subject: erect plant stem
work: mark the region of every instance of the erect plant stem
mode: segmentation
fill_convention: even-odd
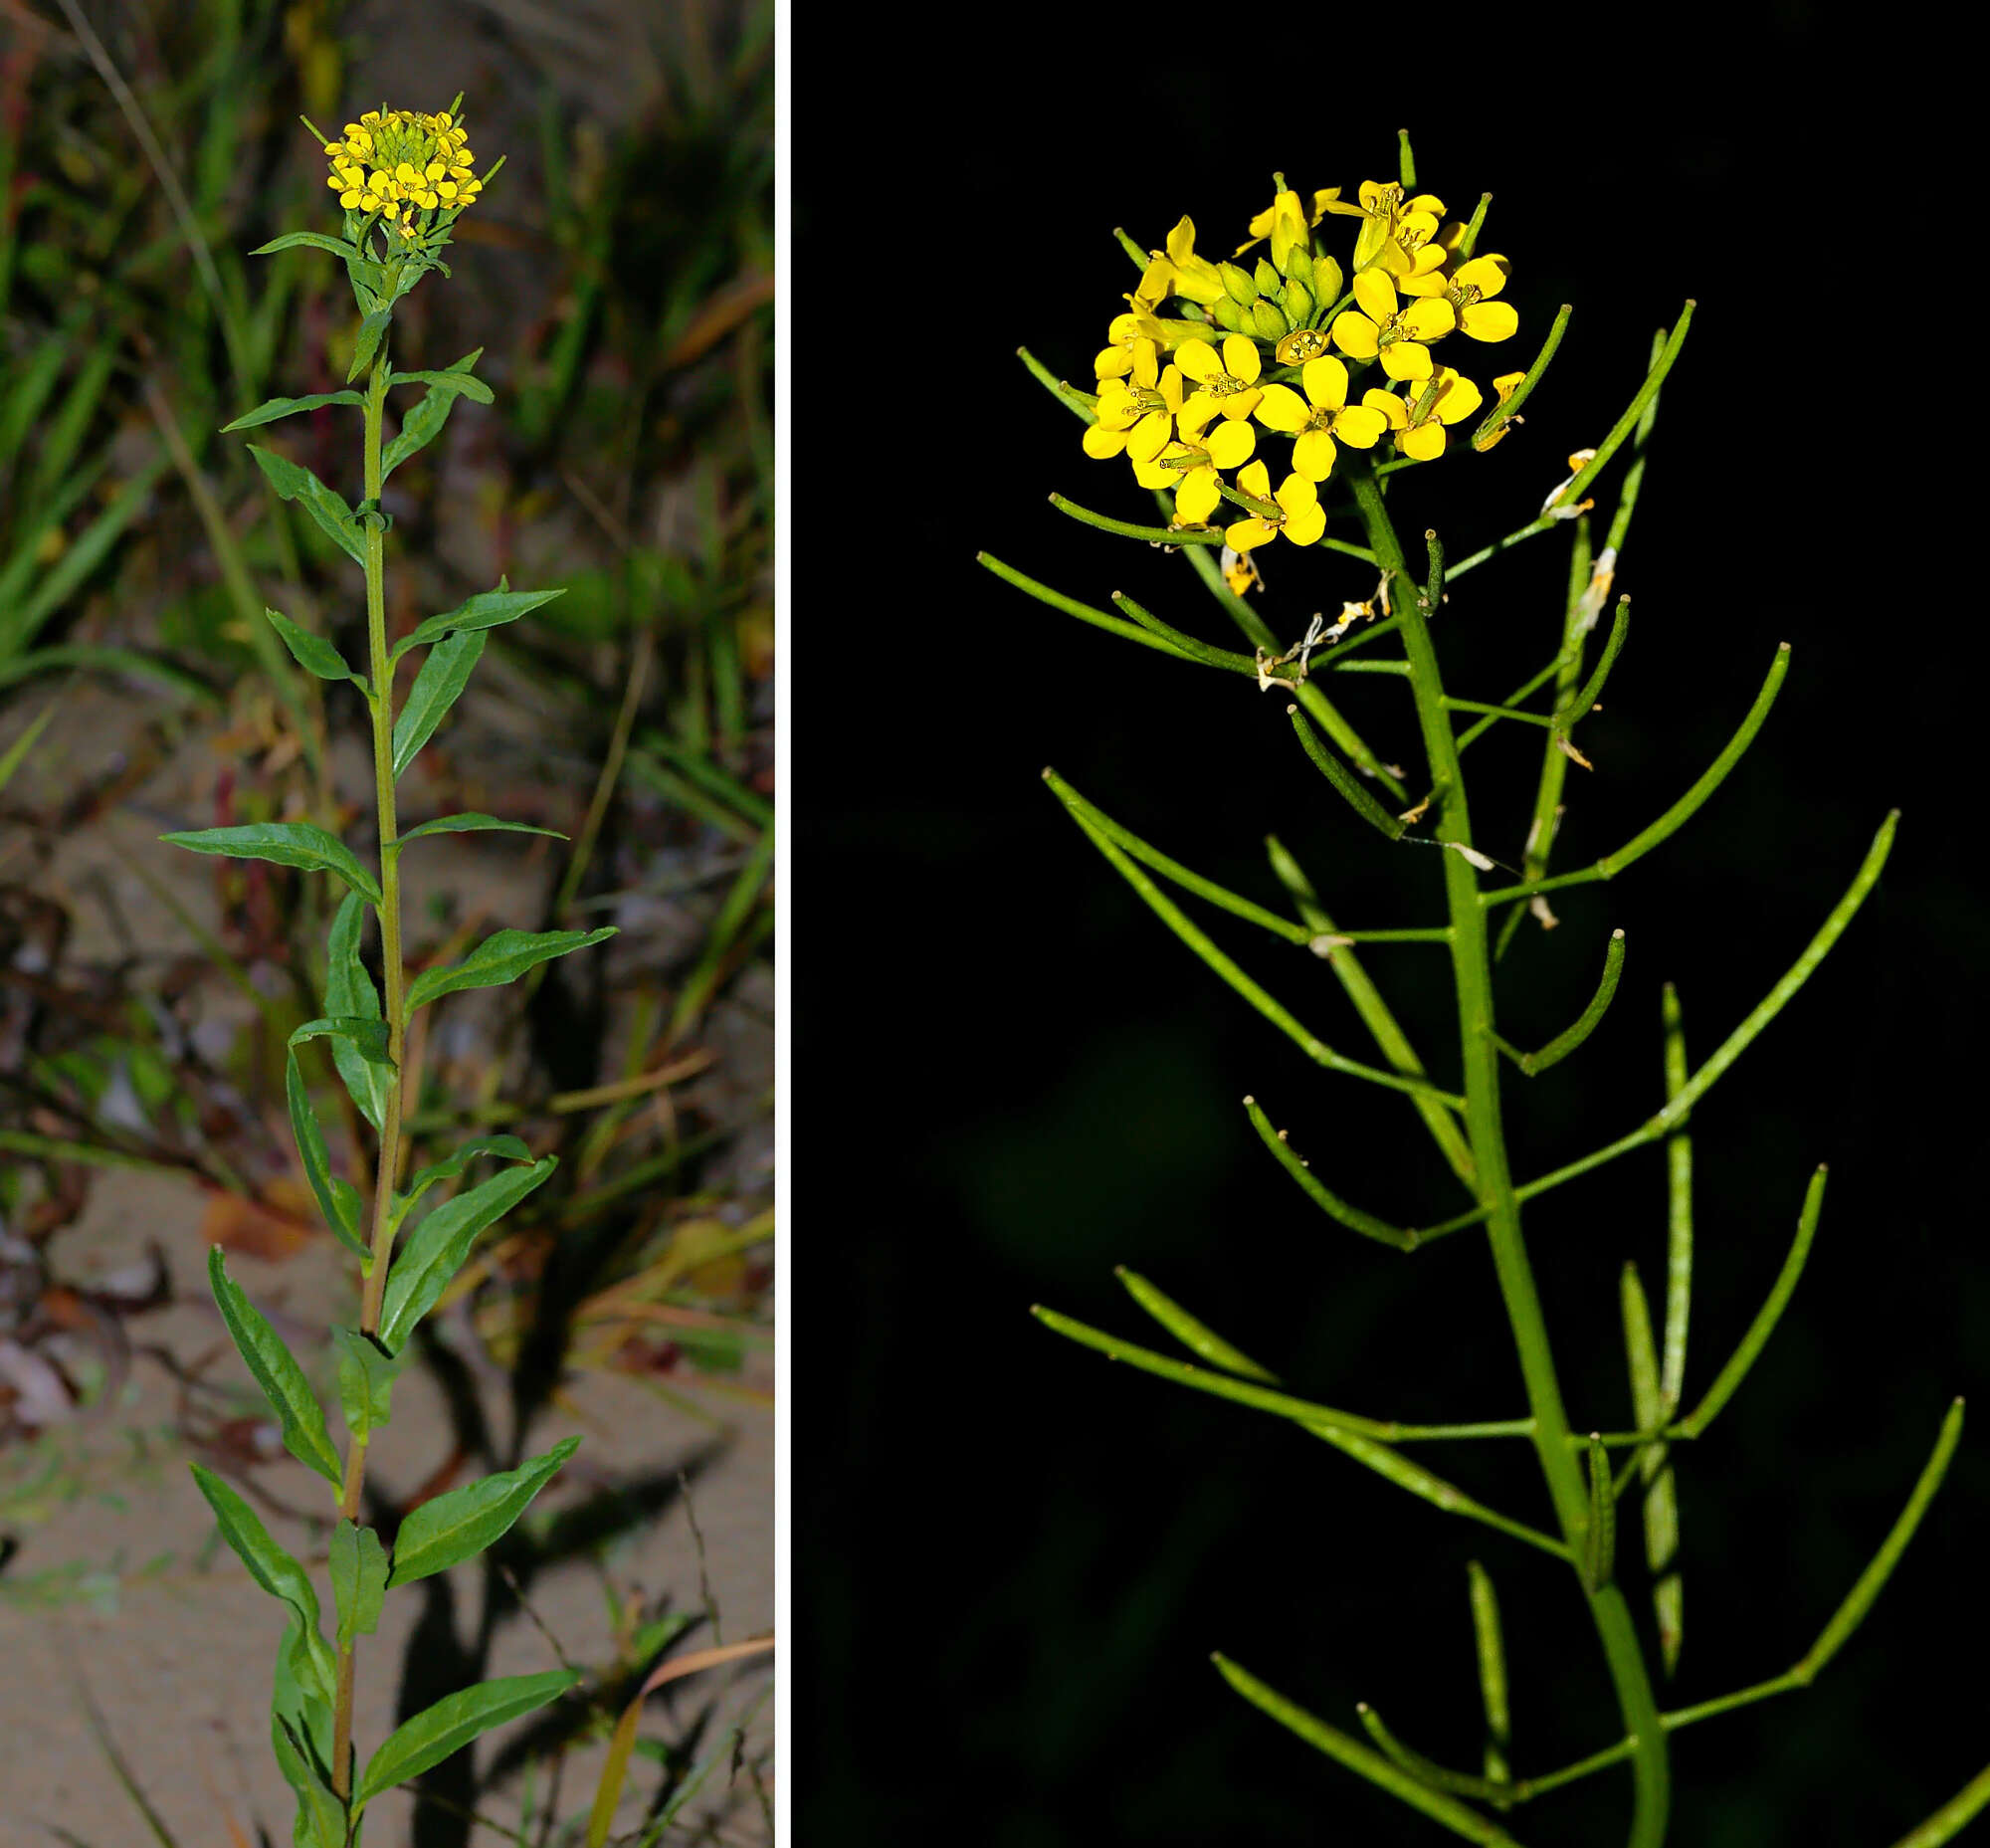
[[[399,1163],[405,1036],[405,987],[402,957],[393,750],[394,702],[384,599],[384,518],[378,511],[382,485],[382,422],[390,372],[384,339],[370,371],[364,407],[364,530],[371,717],[378,825],[380,902],[377,912],[381,934],[390,1071],[384,1099],[374,1188],[371,1252],[363,1283],[360,1332],[369,1335],[378,1331],[394,1235],[393,1202]],[[353,1647],[349,1642],[338,1648],[331,1768],[334,1791],[342,1800],[350,1795]],[[363,1483],[367,1440],[353,1438],[338,1506],[341,1518],[358,1521]]]
[[[1487,918],[1475,869],[1459,851],[1444,856],[1453,966],[1459,1013],[1466,1123],[1499,1290],[1504,1300],[1533,1422],[1533,1440],[1564,1540],[1580,1559],[1588,1521],[1588,1491],[1574,1450],[1535,1282],[1525,1248],[1503,1135]],[[1436,839],[1462,847],[1472,847],[1471,821],[1457,742],[1417,578],[1408,566],[1371,468],[1353,476],[1354,495],[1379,568],[1393,577],[1392,604],[1400,615],[1411,684],[1437,801]],[[1584,1592],[1601,1640],[1628,1734],[1633,1738],[1634,1806],[1628,1848],[1662,1848],[1671,1800],[1669,1758],[1651,1682],[1627,1603],[1613,1582]]]

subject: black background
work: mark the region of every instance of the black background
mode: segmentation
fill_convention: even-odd
[[[1139,1269],[1306,1395],[1382,1417],[1501,1417],[1524,1410],[1510,1339],[1478,1234],[1402,1258],[1326,1222],[1269,1162],[1238,1103],[1255,1092],[1329,1185],[1403,1224],[1462,1205],[1406,1104],[1313,1068],[1174,941],[1078,834],[1036,776],[1050,762],[1110,813],[1209,876],[1279,906],[1260,842],[1276,829],[1344,924],[1435,922],[1440,869],[1367,833],[1297,756],[1279,698],[1081,628],[979,570],[981,548],[1092,603],[1120,588],[1223,646],[1236,640],[1181,561],[1067,521],[1047,493],[1142,520],[1152,504],[1013,359],[1019,342],[1079,383],[1131,273],[1110,227],[1154,246],[1184,210],[1222,255],[1283,170],[1299,190],[1394,175],[1396,128],[1413,129],[1422,184],[1462,211],[1494,193],[1482,246],[1511,258],[1522,333],[1478,374],[1526,363],[1560,301],[1577,312],[1522,430],[1496,451],[1400,478],[1398,529],[1437,525],[1456,556],[1527,519],[1575,447],[1601,439],[1686,296],[1699,314],[1666,395],[1618,587],[1634,596],[1633,638],[1589,731],[1555,865],[1584,865],[1656,816],[1721,747],[1785,638],[1793,671],[1755,750],[1693,824],[1619,880],[1561,894],[1554,933],[1525,926],[1501,970],[1501,1029],[1536,1044],[1575,1015],[1620,924],[1629,956],[1614,1014],[1575,1060],[1506,1092],[1516,1171],[1534,1174],[1631,1129],[1660,1101],[1659,984],[1678,981],[1694,1054],[1708,1053],[1790,963],[1845,888],[1889,807],[1905,811],[1886,878],[1823,970],[1696,1114],[1699,1241],[1687,1395],[1703,1390],[1772,1282],[1814,1163],[1834,1169],[1818,1248],[1792,1308],[1745,1389],[1682,1464],[1687,1642],[1672,1706],[1780,1673],[1806,1649],[1895,1518],[1955,1392],[1990,1406],[1990,1274],[1978,1167],[1984,877],[1973,631],[1980,620],[1969,236],[1982,162],[1939,141],[1948,74],[1806,6],[1453,13],[1383,7],[988,13],[853,42],[824,12],[795,19],[794,575],[797,1746],[800,1840],[1100,1845],[1449,1839],[1248,1709],[1207,1662],[1217,1647],[1343,1729],[1362,1698],[1433,1754],[1471,1766],[1480,1745],[1464,1561],[1484,1558],[1503,1595],[1521,1773],[1579,1757],[1619,1737],[1597,1646],[1562,1567],[1411,1499],[1290,1427],[1105,1363],[1033,1323],[1033,1301],[1165,1346],[1110,1274]],[[1678,1735],[1675,1841],[1715,1847],[1890,1843],[1984,1764],[1990,1451],[1975,1429],[1890,1590],[1817,1687]],[[1654,1148],[1544,1197],[1527,1230],[1573,1418],[1629,1423],[1616,1306],[1620,1263],[1663,1277],[1665,1182]],[[1553,651],[1567,552],[1551,535],[1460,584],[1438,633],[1452,691],[1496,700]],[[1361,1056],[1363,1031],[1323,967],[1231,921],[1216,935],[1327,1039]],[[1517,860],[1539,738],[1493,735],[1471,759],[1480,843]],[[1455,1073],[1442,949],[1406,944],[1366,956],[1419,1048]],[[1282,634],[1369,587],[1353,560],[1275,546],[1261,609]],[[1529,1845],[1621,1839],[1629,1777],[1613,1770],[1512,1818]],[[1530,1456],[1518,1446],[1443,1446],[1419,1457],[1516,1515],[1549,1519]],[[1415,760],[1402,684],[1342,677],[1327,688],[1387,758]],[[1642,1623],[1650,1610],[1633,1518],[1622,1572]]]

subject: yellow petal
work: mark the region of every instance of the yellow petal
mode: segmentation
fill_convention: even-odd
[[[1107,459],[1122,452],[1126,446],[1126,432],[1101,423],[1090,426],[1085,432],[1082,441],[1085,454],[1095,459]]]
[[[1271,498],[1271,488],[1268,468],[1263,460],[1250,462],[1238,473],[1237,484],[1240,491],[1256,499],[1264,500]]]
[[[1432,361],[1427,348],[1414,342],[1399,341],[1381,349],[1381,360],[1384,372],[1396,381],[1421,380],[1429,377],[1432,370]]]
[[[1306,396],[1313,405],[1326,408],[1339,408],[1345,404],[1349,378],[1345,364],[1328,354],[1308,361],[1303,368],[1302,381]]]
[[[1225,542],[1233,551],[1246,552],[1269,542],[1276,537],[1279,529],[1263,519],[1253,515],[1233,523],[1225,530]]]
[[[1435,221],[1442,219],[1445,211],[1444,202],[1435,195],[1419,194],[1407,200],[1403,209],[1406,213],[1427,214]]]
[[[1179,264],[1194,257],[1195,228],[1191,219],[1185,214],[1167,235],[1166,246],[1168,256]]]
[[[1289,516],[1302,515],[1318,505],[1318,496],[1315,482],[1297,473],[1289,474],[1278,490],[1276,498]]]
[[[1316,483],[1325,481],[1331,473],[1337,454],[1333,439],[1324,430],[1309,430],[1299,435],[1294,447],[1293,463],[1295,474]]]
[[[1483,404],[1483,393],[1475,382],[1451,371],[1436,402],[1436,413],[1443,425],[1455,424],[1475,413]]]
[[[1174,351],[1173,358],[1185,376],[1205,384],[1221,375],[1224,368],[1214,348],[1202,338],[1190,338],[1182,342]]]
[[[1117,345],[1108,345],[1095,354],[1093,364],[1095,378],[1100,380],[1124,377],[1131,370],[1132,354],[1128,348]]]
[[[1202,468],[1190,472],[1176,492],[1175,505],[1176,517],[1183,522],[1195,524],[1205,523],[1221,502],[1216,473],[1211,468]]]
[[[1460,323],[1463,331],[1471,337],[1488,342],[1496,342],[1510,337],[1517,330],[1518,318],[1516,309],[1508,303],[1480,301],[1470,305],[1464,309]]]
[[[1396,312],[1397,301],[1396,292],[1388,277],[1370,269],[1355,276],[1352,288],[1357,305],[1378,323],[1386,320]]]
[[[1255,389],[1231,394],[1218,401],[1224,418],[1235,420],[1245,419],[1251,416],[1261,399],[1261,391]]]
[[[1365,360],[1375,358],[1379,342],[1379,327],[1367,315],[1350,308],[1336,317],[1331,328],[1332,339],[1343,351],[1356,358]]]
[[[1363,407],[1380,416],[1385,426],[1400,431],[1407,425],[1407,410],[1400,396],[1372,386],[1364,392]]]
[[[1150,461],[1158,457],[1171,439],[1173,431],[1173,420],[1165,411],[1153,411],[1142,417],[1129,432],[1127,438],[1127,452],[1137,462]]]
[[[1207,435],[1204,446],[1214,465],[1219,469],[1234,470],[1245,463],[1255,448],[1255,433],[1249,421],[1226,421],[1218,423]]]
[[[1503,256],[1488,255],[1475,258],[1463,265],[1454,275],[1454,284],[1478,288],[1482,299],[1489,299],[1498,295],[1507,281],[1510,267]]]
[[[1132,343],[1133,362],[1132,375],[1139,385],[1151,389],[1155,387],[1158,375],[1158,359],[1156,343],[1150,338],[1139,338]]]
[[[1389,426],[1387,415],[1366,404],[1346,407],[1334,420],[1333,434],[1339,440],[1361,449],[1371,448]],[[1374,394],[1388,397],[1390,404],[1401,404],[1399,400],[1388,394]]]
[[[1432,422],[1404,432],[1398,439],[1398,447],[1406,455],[1418,460],[1427,461],[1442,456],[1446,446],[1446,437],[1442,425]]]
[[[1262,364],[1260,350],[1255,342],[1241,334],[1230,334],[1225,337],[1222,348],[1224,369],[1234,377],[1247,384],[1254,383],[1261,374]]]
[[[1412,339],[1427,341],[1441,337],[1456,326],[1456,316],[1450,303],[1441,299],[1426,298],[1413,301],[1402,313],[1400,325]]]
[[[1308,412],[1305,402],[1289,386],[1275,383],[1264,388],[1255,412],[1258,419],[1272,429],[1294,435],[1305,428]],[[1314,360],[1307,364],[1307,374],[1322,361]]]
[[[1309,545],[1317,542],[1325,530],[1326,518],[1324,510],[1315,504],[1302,513],[1290,516],[1282,529],[1289,540],[1299,545]]]

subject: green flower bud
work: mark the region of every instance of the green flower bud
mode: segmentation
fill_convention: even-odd
[[[1256,293],[1268,297],[1275,296],[1284,280],[1279,272],[1267,259],[1259,258],[1255,267]]]
[[[1285,275],[1289,281],[1295,282],[1309,289],[1312,282],[1312,260],[1306,248],[1294,246],[1286,256]]]
[[[1212,306],[1211,312],[1217,324],[1229,332],[1249,334],[1254,331],[1254,323],[1246,308],[1227,297]]]
[[[1301,324],[1311,316],[1314,304],[1308,291],[1296,280],[1289,279],[1280,291],[1278,300],[1290,322],[1294,325]]]
[[[1258,293],[1257,287],[1251,275],[1236,264],[1226,261],[1219,263],[1218,268],[1230,299],[1238,306],[1248,308]]]
[[[1284,312],[1273,303],[1261,298],[1252,306],[1253,326],[1244,331],[1253,331],[1262,339],[1275,342],[1283,337],[1290,329],[1290,323]]]

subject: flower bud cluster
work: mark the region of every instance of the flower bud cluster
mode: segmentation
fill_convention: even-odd
[[[1391,182],[1363,182],[1353,202],[1326,188],[1305,201],[1279,176],[1273,204],[1250,220],[1250,236],[1227,261],[1197,254],[1195,225],[1184,216],[1154,253],[1094,361],[1098,396],[1083,447],[1096,459],[1125,454],[1143,486],[1172,492],[1176,525],[1206,525],[1224,499],[1242,503],[1248,515],[1225,528],[1227,545],[1241,553],[1281,535],[1301,545],[1317,542],[1326,523],[1318,496],[1343,444],[1367,451],[1387,437],[1400,456],[1426,462],[1446,452],[1448,430],[1482,407],[1482,388],[1433,356],[1432,348],[1454,333],[1487,344],[1507,340],[1517,329],[1517,313],[1500,297],[1510,270],[1503,256],[1471,256],[1468,225],[1446,220],[1443,200]],[[1360,219],[1347,271],[1314,243],[1315,229],[1329,216]],[[1292,441],[1288,470],[1275,491],[1268,461],[1256,455],[1261,430]],[[1511,372],[1492,381],[1497,400],[1507,399],[1524,374]]]

